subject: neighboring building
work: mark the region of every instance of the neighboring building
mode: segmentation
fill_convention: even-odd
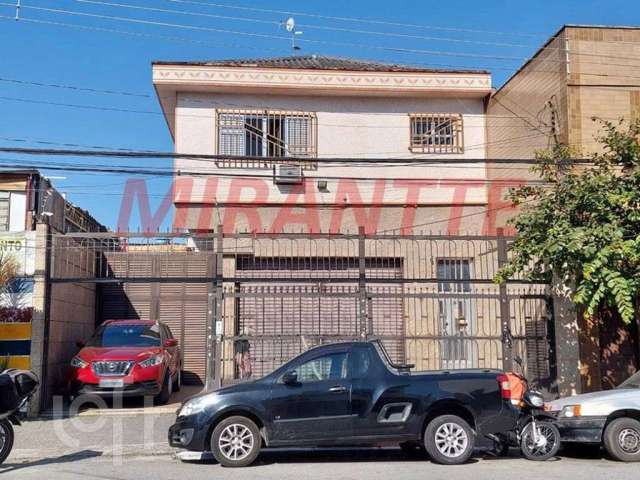
[[[448,218],[484,210],[487,204],[486,167],[483,162],[455,163],[460,168],[451,168],[446,159],[485,159],[485,105],[491,90],[491,77],[487,71],[425,69],[312,55],[266,59],[199,62],[154,62],[153,81],[178,154],[216,154],[235,158],[217,160],[177,159],[174,167],[182,173],[177,179],[174,203],[176,208],[175,227],[206,232],[222,222],[226,231],[290,231],[355,232],[360,226],[371,232],[430,223],[429,230],[481,231],[484,227],[482,214],[450,226]],[[316,163],[315,158],[423,158],[443,161],[430,166],[408,166],[402,162],[378,168],[349,159],[341,164]],[[212,174],[207,178],[188,176],[193,171]],[[286,157],[300,157],[306,160],[291,164]],[[301,213],[294,207],[306,207]]]
[[[640,118],[640,61],[637,53],[640,48],[640,27],[617,27],[568,25],[563,27],[545,43],[535,55],[495,92],[488,104],[488,140],[487,157],[492,158],[532,158],[536,150],[548,148],[555,141],[570,145],[584,156],[600,149],[595,138],[601,129],[595,118],[616,122],[620,119],[630,120]]]
[[[587,157],[601,148],[596,138],[601,132],[601,123],[593,118],[616,123],[623,118],[627,123],[640,117],[640,27],[619,27],[568,25],[563,27],[490,98],[487,110],[487,157],[513,159],[533,158],[536,150],[548,148],[556,142],[569,145],[581,156]],[[559,363],[569,376],[575,377],[576,388],[586,390],[609,388],[619,383],[630,373],[640,367],[640,342],[637,325],[626,326],[616,316],[588,321],[579,316],[578,329],[569,326],[575,321],[575,312],[565,324],[559,325],[557,329]],[[512,169],[504,169],[511,164],[501,164],[499,169],[489,165],[488,174],[490,179],[503,179],[515,184],[535,177],[515,162]],[[504,211],[497,218],[503,223],[513,212]]]
[[[18,264],[18,275],[7,285],[3,285],[0,294],[0,354],[11,367],[32,369],[42,380],[42,386],[36,398],[31,404],[32,413],[39,409],[39,395],[44,391],[48,396],[51,387],[60,385],[64,369],[73,354],[76,340],[92,334],[95,324],[95,286],[72,284],[51,286],[48,281],[48,264],[51,252],[47,247],[49,235],[71,232],[88,232],[107,230],[85,211],[67,201],[52,185],[50,181],[36,170],[12,171],[2,170],[0,174],[0,254],[5,261],[10,258]]]

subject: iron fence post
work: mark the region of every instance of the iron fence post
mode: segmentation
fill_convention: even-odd
[[[366,239],[365,234],[364,227],[359,227],[358,236],[358,268],[359,272],[358,279],[358,318],[360,326],[360,333],[361,337],[366,339],[372,334],[372,330],[369,324],[369,318],[367,304],[366,279],[366,260],[365,243]]]
[[[510,322],[510,307],[507,286],[506,282],[502,282],[499,287],[499,297],[500,317],[502,328],[503,365],[504,371],[511,371],[513,368],[513,346]],[[497,228],[497,244],[498,268],[502,268],[508,261],[508,245],[502,228]]]
[[[208,300],[208,312],[207,335],[208,342],[207,349],[207,366],[206,389],[215,389],[221,387],[222,377],[221,352],[221,339],[223,331],[223,246],[224,242],[222,226],[218,225],[215,237],[214,277],[213,282],[209,285]]]

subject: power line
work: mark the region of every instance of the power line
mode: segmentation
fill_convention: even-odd
[[[277,48],[263,46],[257,47],[253,45],[249,45],[221,42],[218,41],[214,42],[198,40],[185,37],[169,36],[165,35],[128,31],[102,27],[98,27],[78,24],[22,17],[18,20],[22,23],[32,23],[38,25],[46,25],[77,29],[85,31],[104,33],[110,33],[135,37],[142,38],[158,39],[168,41],[193,44],[212,47],[219,47],[236,48],[260,51],[272,51],[281,54],[291,51],[289,47]],[[15,23],[15,17],[10,16],[0,15],[0,19],[9,20]]]
[[[393,32],[376,31],[309,24],[306,23],[299,26],[307,29],[311,29],[340,32],[374,35],[431,41],[435,41],[492,46],[529,48],[536,45],[528,45],[498,42],[492,42],[453,38],[428,36]],[[96,0],[75,0],[75,2],[96,5],[116,7],[170,14],[206,18],[212,18],[245,22],[281,26],[283,21],[273,20],[267,20],[245,17],[232,16],[199,12],[181,10],[177,10],[128,4],[98,1]]]
[[[536,164],[537,159],[487,158],[478,158],[450,157],[438,159],[420,158],[391,159],[385,158],[336,157],[329,158],[319,157],[300,157],[238,156],[214,154],[192,154],[172,152],[128,151],[57,149],[11,147],[0,147],[0,152],[9,153],[17,153],[27,155],[74,156],[87,157],[147,158],[156,158],[216,160],[240,160],[264,162],[274,162],[283,161],[305,163],[334,163],[355,162],[372,164],[399,161],[403,163],[417,163],[423,165],[432,165],[458,163],[464,164],[477,163],[510,163]],[[568,161],[578,164],[591,164],[592,162],[582,159],[572,159]]]
[[[150,110],[146,110],[104,106],[51,101],[28,98],[7,96],[0,96],[0,100],[11,101],[34,104],[40,104],[52,106],[104,111],[108,111],[120,113],[129,113],[149,115],[164,116],[164,113]],[[405,129],[405,126],[337,124],[321,122],[317,125],[322,126],[357,128],[398,129]],[[271,108],[264,105],[260,106],[203,100],[194,102],[227,107],[252,108],[262,110]],[[193,118],[203,118],[212,119],[211,115],[194,114],[184,113],[175,113],[174,115],[178,117]],[[494,118],[513,119],[513,116],[501,115],[495,115],[477,114],[478,118]],[[618,120],[620,117],[598,117],[603,119]],[[471,125],[464,128],[486,128],[483,126],[475,126]],[[592,118],[592,115],[583,115],[582,118]],[[378,115],[388,115],[385,113],[378,113]],[[390,112],[389,115],[395,114]],[[520,118],[524,117],[516,115]]]
[[[87,148],[101,150],[112,150],[128,152],[136,150],[129,148],[115,148],[107,146],[83,145],[75,143],[64,142],[57,142],[46,140],[27,139],[10,137],[0,137],[2,140],[18,143],[30,142],[67,147],[82,148]],[[394,163],[391,165],[386,165],[376,164],[379,166],[389,166],[393,167],[402,166],[423,166],[423,164],[417,163],[407,163],[402,161],[405,159],[413,160],[417,157],[406,157],[406,153],[402,152],[364,152],[351,155],[403,155],[394,157],[387,157],[389,161]],[[505,139],[468,145],[464,148],[468,150],[490,145],[502,145],[520,141],[521,140],[539,137],[540,133],[534,133]],[[333,164],[333,167],[346,167],[361,166],[367,162],[367,157],[360,157],[354,156],[353,161],[343,164]],[[498,170],[502,169],[507,170],[530,170],[530,167],[515,167],[512,165],[508,167],[502,168],[492,165],[491,168]],[[439,164],[438,168],[467,168],[453,165],[447,165]],[[200,161],[210,163],[210,159],[197,159],[189,157],[189,160]],[[326,155],[322,158],[329,159],[339,158],[334,156]],[[436,160],[430,161],[439,162],[445,162],[449,159]],[[144,149],[143,152],[153,153],[152,150]],[[282,160],[291,157],[274,157]],[[420,157],[428,162],[429,158]],[[521,160],[513,160],[513,162],[518,162]],[[266,157],[258,157],[262,160]],[[309,161],[313,161],[312,157]]]
[[[66,10],[53,8],[22,5],[21,8],[52,13],[110,20],[171,28],[175,28],[208,32],[250,36],[256,38],[266,38],[286,41],[290,43],[290,37],[276,35],[216,28],[170,23],[116,16]],[[360,48],[398,53],[421,54],[426,55],[477,58],[505,60],[515,60],[522,61],[527,59],[523,57],[505,56],[478,54],[458,52],[390,47],[334,41],[305,39],[298,39],[301,42],[326,45],[359,47]],[[14,4],[4,3],[0,2],[0,6],[5,6],[15,8]]]
[[[74,165],[57,162],[42,162],[25,164],[24,160],[0,158],[0,162],[20,162],[18,163],[0,163],[0,166],[7,168],[62,171],[103,174],[122,174],[176,177],[182,176],[203,177],[242,178],[263,178],[274,179],[272,174],[263,175],[250,173],[236,173],[193,171],[168,169],[131,167],[126,165],[110,165],[96,164],[89,166]],[[466,184],[479,186],[484,185],[499,184],[512,185],[515,179],[492,179],[480,178],[476,179],[464,178],[439,178],[393,177],[393,181],[428,183],[436,185],[462,185]],[[370,177],[323,175],[305,177],[311,180],[345,180],[369,182],[376,182],[380,180],[390,180],[390,177]],[[551,184],[543,180],[525,180],[521,182],[532,184]]]
[[[135,32],[99,27],[95,27],[70,23],[27,18],[21,16],[20,21],[22,22],[46,25],[58,26],[102,33],[111,33],[136,37],[141,38],[153,38],[167,41],[184,42],[193,44],[209,46],[247,49],[261,51],[272,51],[280,53],[289,52],[289,48],[275,48],[263,46],[257,47],[253,45],[233,44],[222,42],[208,42],[182,37],[170,36]],[[412,64],[429,68],[450,68],[457,69],[464,68],[471,69],[478,68],[475,66],[455,65],[430,62],[429,63],[411,61]],[[514,68],[492,65],[491,70],[500,70],[512,72]],[[603,75],[596,73],[582,72],[581,75],[602,77]],[[15,23],[15,17],[0,15],[0,19],[9,20]],[[555,73],[555,71],[549,70],[536,70],[530,70],[531,71],[541,73]],[[637,76],[627,75],[616,75],[617,77],[626,78],[638,78]],[[598,62],[590,62],[595,65],[613,65],[609,63],[605,64]],[[544,61],[551,61],[561,63],[566,63],[565,61],[553,60],[548,59]],[[381,61],[378,59],[362,59],[370,61]],[[617,66],[625,67],[634,66],[625,64]],[[574,55],[580,55],[580,53],[570,52]],[[3,4],[7,6],[15,7],[15,5]],[[398,53],[412,53],[399,51]]]
[[[208,2],[189,0],[166,0],[174,3],[189,4],[209,7],[231,9],[268,13],[273,13],[281,15],[286,15],[315,18],[327,20],[353,22],[391,26],[398,27],[406,27],[457,32],[468,33],[502,35],[513,35],[531,37],[536,37],[548,35],[544,33],[503,32],[472,29],[434,26],[396,22],[387,20],[380,20],[355,17],[349,17],[333,16],[314,14],[296,11],[279,10],[241,6]]]
[[[445,218],[444,219],[431,221],[419,224],[415,224],[407,226],[403,226],[396,228],[384,230],[376,231],[376,234],[382,234],[400,231],[408,229],[412,229],[429,226],[452,221],[453,220],[458,220],[475,216],[482,215],[492,212],[507,209],[513,209],[515,205],[503,205],[503,206],[491,208],[487,208],[480,211],[467,214],[462,214],[457,216]],[[519,203],[519,205],[531,203],[535,200],[528,200]]]
[[[274,24],[281,25],[280,21],[271,21],[242,17],[228,17],[198,12],[194,12],[173,10],[154,7],[148,7],[123,3],[117,3],[94,0],[76,0],[76,2],[81,3],[139,10],[144,11],[151,11],[176,15],[183,15],[210,18],[221,18],[258,23]],[[375,34],[387,36],[394,36],[431,41],[446,41],[475,44],[488,46],[527,47],[531,47],[527,45],[509,44],[489,42],[484,42],[473,40],[449,39],[445,38],[418,36],[409,34],[399,33],[381,32],[322,26],[305,25],[305,28],[315,28],[324,30],[348,32],[362,34]],[[567,52],[572,55],[587,56],[603,58],[607,58],[628,59],[628,57],[586,52]],[[541,49],[547,51],[551,51],[555,50],[565,52],[565,48],[546,46]],[[300,41],[306,41],[301,38]]]

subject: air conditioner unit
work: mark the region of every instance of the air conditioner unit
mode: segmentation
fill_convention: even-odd
[[[301,184],[303,181],[303,176],[302,167],[298,165],[284,164],[279,164],[274,166],[274,184]]]

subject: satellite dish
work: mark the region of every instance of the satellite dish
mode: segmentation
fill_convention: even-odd
[[[295,28],[295,21],[293,17],[289,17],[285,23],[286,30],[289,32],[293,32]]]

